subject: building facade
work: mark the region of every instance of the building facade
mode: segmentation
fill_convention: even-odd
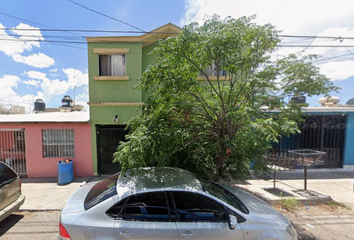
[[[108,174],[116,172],[120,169],[118,164],[112,163],[114,153],[120,141],[124,141],[126,132],[125,128],[127,121],[139,113],[138,108],[147,98],[146,94],[142,91],[133,88],[138,84],[137,80],[149,65],[155,62],[155,56],[148,55],[156,45],[157,41],[171,36],[176,36],[182,29],[172,24],[167,24],[148,33],[138,36],[98,37],[87,37],[88,47],[89,81],[89,100],[92,143],[92,152],[93,170],[94,174]]]
[[[10,115],[0,115],[0,161],[6,162],[9,165],[21,175],[31,178],[44,177],[58,177],[58,162],[67,159],[73,160],[73,169],[75,177],[92,176],[93,173],[91,151],[91,142],[89,112],[72,112],[70,113],[48,113],[32,114]]]

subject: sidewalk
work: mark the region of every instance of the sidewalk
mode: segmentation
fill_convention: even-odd
[[[79,178],[75,178],[73,182],[69,184],[65,185],[57,185],[57,178],[22,178],[22,192],[26,197],[24,204],[20,208],[20,210],[25,211],[58,211],[62,210],[66,202],[70,197],[80,186],[84,181],[91,182],[97,180],[104,179],[99,177],[87,177],[85,178],[81,177]]]
[[[75,178],[72,183],[65,185],[57,185],[57,178],[22,178],[22,191],[26,198],[25,203],[21,206],[20,210],[35,211],[45,211],[62,210],[66,202],[70,197],[80,186],[84,182],[90,182],[103,179],[103,177],[89,177],[85,178]],[[354,178],[354,171],[331,170],[325,171],[309,171],[308,174],[307,186],[308,190],[312,190],[323,194],[329,196],[336,201],[347,205],[354,209],[354,194],[353,190]],[[303,171],[299,171],[278,173],[276,186],[290,192],[295,189],[303,189],[304,185],[303,175]],[[263,195],[267,199],[278,201],[280,198],[262,189],[266,188],[273,188],[273,179],[266,180],[258,179],[247,180],[245,184],[234,184],[247,189],[252,192]]]
[[[307,190],[311,190],[327,196],[337,202],[342,203],[354,209],[354,193],[353,189],[354,179],[354,171],[338,169],[331,170],[329,169],[323,169],[319,170],[308,170]],[[276,174],[276,187],[287,192],[295,193],[293,191],[304,189],[304,174],[303,170],[297,170],[295,171],[283,172]],[[279,198],[268,192],[262,189],[273,188],[274,181],[271,179],[266,180],[260,179],[252,179],[245,182],[248,184],[235,184],[241,187],[245,188],[252,192],[256,192],[266,199],[271,201],[269,202],[280,200]],[[300,199],[303,197],[294,194],[298,199],[306,201],[306,199]]]

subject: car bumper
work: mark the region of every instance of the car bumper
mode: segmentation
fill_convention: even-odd
[[[5,208],[0,211],[0,222],[2,221],[11,214],[19,209],[22,204],[23,204],[25,200],[25,196],[22,194],[21,194],[16,201],[11,204]]]

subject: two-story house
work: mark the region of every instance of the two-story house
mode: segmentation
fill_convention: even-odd
[[[182,29],[172,24],[167,24],[148,33],[138,36],[96,37],[88,37],[89,85],[89,100],[92,143],[92,150],[93,170],[94,174],[107,174],[117,172],[119,165],[111,163],[113,159],[112,155],[115,151],[120,141],[125,140],[125,127],[124,123],[139,113],[137,109],[146,99],[146,94],[142,91],[134,89],[137,84],[137,80],[142,74],[147,67],[155,61],[154,56],[149,56],[149,54],[157,44],[158,40],[177,35]]]

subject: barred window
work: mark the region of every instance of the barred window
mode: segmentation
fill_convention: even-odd
[[[75,151],[74,130],[72,129],[44,129],[43,128],[42,133],[43,156],[44,157],[48,158],[65,157],[74,157],[75,155]]]

